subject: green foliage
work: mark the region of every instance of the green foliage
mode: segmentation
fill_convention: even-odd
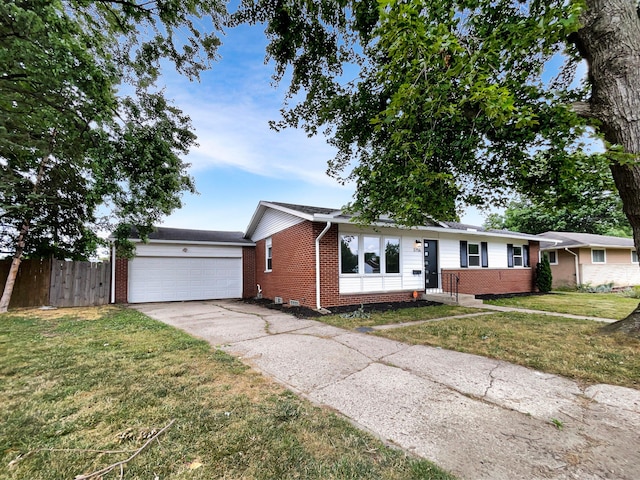
[[[535,276],[536,285],[540,292],[546,293],[551,291],[552,287],[552,273],[548,256],[543,254],[541,261],[537,263],[536,268],[536,278]]]
[[[215,28],[220,26],[225,7],[216,0],[197,0],[141,3],[135,2],[60,0],[33,1],[15,0],[0,3],[0,163],[0,245],[3,250],[19,253],[16,241],[19,230],[28,231],[24,253],[28,255],[82,258],[94,252],[98,242],[97,231],[108,229],[121,222],[148,227],[179,206],[181,193],[195,189],[181,158],[196,141],[189,119],[167,101],[155,84],[163,60],[171,60],[179,72],[194,78],[214,58],[217,45],[216,28],[204,30],[198,19],[206,14]]]
[[[502,215],[498,214],[489,214],[484,223],[484,227],[491,229],[503,229],[532,234],[537,234],[549,231],[577,232],[626,237],[631,237],[631,228],[627,219],[623,212],[620,197],[612,193],[602,192],[594,192],[594,196],[587,194],[580,201],[577,197],[574,204],[562,203],[556,206],[542,202],[527,200],[510,202]]]
[[[324,130],[339,153],[329,164],[329,172],[339,179],[355,179],[357,190],[351,208],[366,223],[385,213],[408,225],[422,224],[431,219],[456,219],[459,205],[484,205],[504,201],[509,193],[541,184],[540,178],[554,178],[551,188],[566,183],[556,172],[560,169],[578,171],[574,152],[579,150],[583,124],[568,103],[584,98],[585,88],[568,86],[579,55],[565,40],[579,27],[580,3],[568,2],[455,1],[451,2],[324,0],[318,4],[301,0],[275,5],[271,2],[244,0],[232,20],[236,21],[266,22],[269,35],[268,57],[275,61],[277,81],[290,66],[292,70],[289,98],[302,99],[294,106],[287,105],[277,128],[302,126],[311,134]],[[550,58],[564,53],[566,62],[552,88],[547,88],[541,77]]]

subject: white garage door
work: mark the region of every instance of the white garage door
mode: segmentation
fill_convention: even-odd
[[[129,262],[129,289],[128,302],[133,303],[168,301],[203,300],[229,298],[240,298],[242,294],[242,258],[184,258],[162,257],[137,257]]]

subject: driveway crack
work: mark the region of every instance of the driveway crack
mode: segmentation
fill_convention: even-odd
[[[489,373],[489,377],[490,381],[489,384],[485,390],[484,395],[483,393],[483,398],[487,398],[489,390],[493,388],[496,377],[495,378],[494,373],[500,366],[500,364],[496,364],[490,371]]]

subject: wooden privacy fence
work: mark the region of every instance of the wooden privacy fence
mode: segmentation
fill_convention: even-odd
[[[48,305],[59,307],[102,305],[109,303],[111,272],[110,262],[98,263],[74,261],[46,260],[23,260],[19,270],[9,308],[30,307]],[[0,282],[3,289],[11,264],[11,260],[2,260],[0,264]]]

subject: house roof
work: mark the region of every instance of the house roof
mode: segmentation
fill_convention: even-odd
[[[155,227],[153,232],[148,235],[149,241],[153,242],[180,243],[198,243],[215,244],[238,245],[251,246],[255,244],[244,237],[243,232],[229,231],[215,231],[203,230],[183,229],[163,227]],[[140,240],[140,235],[136,229],[132,227],[130,237],[132,241]]]
[[[255,230],[265,211],[270,208],[284,212],[312,222],[353,223],[354,215],[344,212],[341,208],[319,207],[278,202],[261,201],[258,206],[247,228],[245,237],[249,238]],[[488,230],[481,227],[455,222],[430,221],[423,225],[409,228],[398,224],[392,219],[386,216],[382,216],[371,226],[400,228],[424,231],[457,232],[472,235],[494,236],[539,241],[538,236],[504,230]]]
[[[547,242],[543,241],[541,244],[541,249],[544,250],[563,248],[596,247],[623,248],[627,248],[631,249],[635,248],[633,239],[620,237],[584,233],[568,232],[562,232],[550,231],[541,234],[538,236],[555,240],[557,242]]]

